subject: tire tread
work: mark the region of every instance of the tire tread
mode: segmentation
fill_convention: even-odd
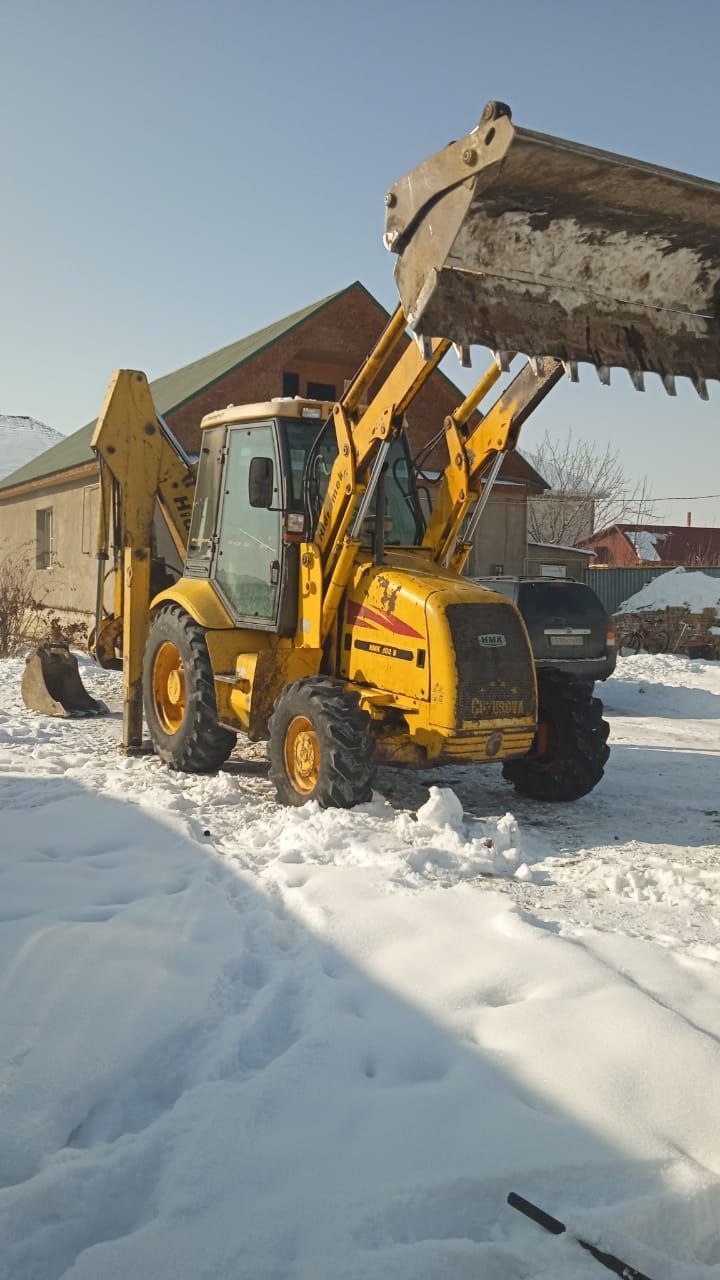
[[[177,604],[168,604],[159,610],[152,622],[146,652],[151,653],[153,637],[159,632],[166,632],[163,638],[178,644],[184,641],[189,653],[189,662],[185,662],[188,689],[187,704],[191,716],[187,729],[182,728],[174,736],[165,735],[156,723],[152,708],[151,691],[152,680],[148,663],[143,674],[146,719],[157,755],[173,768],[189,773],[212,773],[218,770],[229,756],[237,741],[237,734],[218,724],[213,672],[205,638],[205,630]]]
[[[532,756],[506,761],[503,765],[503,776],[512,783],[519,794],[541,801],[566,802],[575,800],[589,793],[601,780],[610,752],[607,742],[610,726],[603,716],[603,704],[599,698],[592,696],[592,686],[583,681],[556,673],[547,672],[540,675],[540,700],[558,709],[565,722],[563,726],[564,743],[554,760],[548,764],[542,763]]]
[[[338,682],[323,676],[303,678],[286,685],[276,700],[269,722],[270,744],[270,779],[282,804],[301,805],[313,797],[323,807],[350,808],[371,799],[375,774],[374,747],[368,716],[360,710],[356,697]],[[284,766],[284,737],[289,719],[296,714],[306,714],[313,720],[321,740],[321,773],[315,793],[311,795],[300,794],[292,786]]]

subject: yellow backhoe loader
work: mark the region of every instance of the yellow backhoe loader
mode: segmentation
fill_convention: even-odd
[[[536,678],[527,632],[511,603],[461,576],[481,513],[505,453],[515,448],[523,422],[562,376],[578,380],[578,362],[591,362],[606,383],[612,366],[625,367],[639,389],[647,372],[657,372],[671,395],[676,375],[688,376],[704,397],[707,379],[719,377],[717,293],[720,273],[720,187],[712,183],[518,128],[503,103],[488,103],[477,128],[413,170],[386,195],[386,246],[398,255],[396,278],[401,304],[354,380],[336,405],[294,399],[229,408],[204,417],[198,468],[183,457],[156,413],[144,374],[121,370],[112,380],[92,441],[101,466],[100,592],[94,647],[101,664],[123,661],[125,705],[123,743],[129,753],[143,749],[143,708],[154,750],[169,766],[190,771],[216,770],[232,751],[238,732],[269,741],[272,779],[281,802],[347,806],[369,799],[376,763],[408,765],[502,761],[505,774],[522,793],[544,800],[572,800],[598,783],[608,754],[601,704],[581,681]],[[467,365],[471,344],[489,346],[494,362],[442,426],[449,458],[431,516],[424,519],[404,423],[412,401],[452,346]],[[155,594],[153,587],[153,514],[159,504],[185,566],[179,581]],[[479,421],[475,412],[519,351],[528,359]],[[104,559],[112,546],[116,572],[115,604],[109,617],[102,610]],[[408,324],[418,341],[404,344]]]

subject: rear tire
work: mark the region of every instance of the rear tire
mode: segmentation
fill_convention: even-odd
[[[371,733],[369,717],[360,711],[356,697],[340,684],[325,677],[320,676],[301,679],[286,686],[276,700],[269,724],[270,779],[275,787],[277,798],[282,804],[298,806],[315,799],[322,807],[350,808],[371,799],[375,773],[374,756],[375,744]]]
[[[159,608],[152,621],[146,645],[143,669],[143,692],[145,716],[156,754],[172,768],[193,773],[215,773],[227,759],[236,743],[236,734],[218,724],[213,676],[203,628],[175,603]]]
[[[609,753],[607,742],[609,726],[602,716],[603,706],[601,700],[592,696],[592,684],[556,673],[539,673],[539,730],[533,750],[527,757],[506,761],[503,765],[503,776],[512,783],[519,794],[541,801],[554,802],[573,801],[592,791],[602,778]]]
[[[669,646],[669,634],[665,631],[660,630],[654,632],[649,638],[645,646],[647,653],[653,655],[667,653]]]
[[[621,655],[623,654],[623,650],[636,655],[640,652],[641,644],[641,640],[638,632],[630,632],[620,636],[618,648]]]

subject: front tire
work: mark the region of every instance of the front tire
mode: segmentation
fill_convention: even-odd
[[[215,773],[227,759],[236,743],[236,734],[222,727],[218,722],[213,675],[203,629],[175,603],[159,608],[152,621],[146,645],[143,669],[143,690],[145,717],[156,754],[174,769],[194,773]]]
[[[318,676],[298,680],[286,686],[276,700],[269,724],[270,779],[275,787],[277,798],[284,805],[298,806],[315,799],[322,807],[350,808],[371,799],[375,773],[373,740],[368,716],[360,711],[356,697],[340,684],[325,677]]]
[[[602,716],[602,702],[592,695],[592,685],[574,678],[550,672],[539,672],[539,721],[538,732],[532,752],[526,757],[507,761],[503,764],[503,776],[512,783],[519,794],[541,801],[554,802],[573,801],[592,791],[602,778],[609,753],[607,742],[609,726]]]

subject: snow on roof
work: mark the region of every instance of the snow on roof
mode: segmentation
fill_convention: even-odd
[[[29,416],[0,414],[0,480],[30,462],[64,438],[61,434],[44,423]]]
[[[661,557],[658,547],[658,542],[662,543],[668,534],[662,534],[645,529],[629,529],[625,531],[626,536],[631,542],[639,558],[648,561],[660,561]]]
[[[706,566],[720,562],[720,528],[713,526],[688,526],[617,523],[595,531],[589,536],[578,540],[579,545],[595,549],[608,537],[620,532],[635,551],[638,559],[670,565],[681,565],[687,567],[691,565]]]
[[[626,613],[662,609],[669,607],[687,607],[691,612],[698,613],[707,608],[714,607],[720,611],[720,579],[701,572],[687,572],[682,566],[660,575],[619,606],[617,612]]]

